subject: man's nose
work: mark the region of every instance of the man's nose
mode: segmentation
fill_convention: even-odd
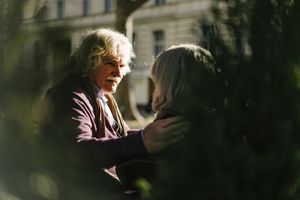
[[[120,67],[118,66],[117,65],[114,69],[113,74],[113,76],[118,77],[122,77],[122,71]]]

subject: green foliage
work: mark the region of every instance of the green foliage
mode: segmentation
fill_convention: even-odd
[[[299,199],[300,178],[299,173],[299,157],[300,108],[299,104],[300,72],[300,2],[289,0],[231,0],[225,2],[228,17],[223,20],[222,13],[217,6],[211,10],[217,23],[225,24],[226,34],[216,34],[213,42],[216,49],[211,49],[228,82],[227,95],[227,106],[213,118],[207,118],[199,104],[201,97],[197,80],[193,80],[190,90],[195,94],[182,102],[189,107],[184,114],[191,122],[191,129],[183,142],[164,153],[160,169],[160,175],[151,195],[151,186],[141,180],[138,184],[143,192],[141,198],[165,199],[228,199],[233,200]],[[27,49],[23,46],[29,38],[21,29],[20,16],[22,12],[23,3],[15,0],[0,0],[0,151],[0,199],[65,199],[62,195],[63,189],[73,194],[71,199],[92,199],[97,197],[70,184],[70,188],[62,187],[63,179],[47,173],[39,164],[45,158],[38,154],[37,142],[33,133],[37,105],[36,100],[50,80],[60,73],[58,63],[55,69],[42,68],[49,52],[58,48],[61,42],[54,42],[55,38],[65,38],[57,30],[41,29],[39,36],[43,42],[35,61],[28,60]],[[208,85],[204,88],[208,92],[213,89]],[[222,0],[215,0],[214,5],[218,5]],[[66,53],[67,48],[57,54]],[[110,199],[113,197],[103,197],[103,199]],[[194,76],[199,72],[195,71]]]
[[[181,144],[165,152],[158,180],[154,187],[154,199],[226,199],[230,200],[271,199],[299,199],[299,158],[300,106],[299,79],[295,73],[299,71],[300,63],[299,19],[300,13],[299,1],[279,0],[246,1],[238,0],[231,0],[229,1],[216,1],[214,5],[225,2],[227,19],[222,18],[216,8],[213,9],[217,25],[225,24],[226,34],[218,34],[212,35],[215,48],[211,50],[228,84],[226,91],[227,97],[227,106],[212,118],[205,115],[199,103],[203,97],[203,89],[197,80],[193,81],[191,89],[194,95],[181,102],[189,107],[184,114],[191,122],[191,129]],[[212,85],[205,85],[207,91],[215,91]],[[196,70],[194,74],[200,73]]]
[[[136,179],[135,186],[140,192],[140,197],[143,199],[150,199],[152,196],[152,187],[150,183],[145,179],[143,178],[141,178],[137,180]]]
[[[38,148],[37,137],[35,132],[36,128],[35,126],[38,115],[39,99],[48,83],[53,75],[50,71],[55,72],[57,69],[47,69],[46,62],[50,51],[49,37],[43,41],[46,36],[43,28],[37,35],[28,34],[22,23],[22,14],[26,1],[10,0],[0,0],[0,13],[1,17],[0,22],[0,161],[0,199],[58,199],[62,189],[58,187],[58,183],[50,176],[41,170],[40,161],[45,158],[37,156]],[[28,46],[28,43],[34,39],[39,39],[44,43],[37,46]],[[55,66],[59,69],[62,66]]]

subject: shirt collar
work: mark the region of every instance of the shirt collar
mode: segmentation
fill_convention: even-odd
[[[95,92],[97,96],[97,97],[101,98],[102,101],[107,102],[108,101],[104,94],[103,95],[103,91],[92,81],[90,81],[92,84]]]

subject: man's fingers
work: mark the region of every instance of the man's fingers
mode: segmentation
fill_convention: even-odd
[[[170,126],[177,123],[181,121],[183,121],[183,117],[169,117],[171,118],[161,119],[156,122],[161,123],[161,125],[163,128],[166,127]]]
[[[188,126],[184,125],[185,126],[179,126],[173,129],[171,129],[167,132],[164,133],[163,139],[166,140],[172,140],[172,138],[180,137],[181,136],[185,135],[185,134],[188,130],[189,129]]]
[[[178,122],[168,126],[164,128],[165,130],[165,132],[175,132],[179,130],[187,130],[189,128],[190,124],[191,123],[184,121],[180,121],[182,122]]]
[[[174,137],[169,139],[165,141],[164,146],[165,147],[166,147],[175,143],[183,139],[184,137],[184,135],[179,135],[181,136]]]
[[[184,135],[188,130],[190,126],[189,122],[183,121],[183,117],[173,117],[168,119],[158,120],[149,124],[144,130],[144,143],[145,147],[149,153],[153,153],[158,151],[165,147],[170,145],[176,142],[184,137]]]

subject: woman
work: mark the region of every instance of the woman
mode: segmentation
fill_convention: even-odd
[[[155,86],[155,89],[153,93],[152,107],[156,114],[156,119],[159,119],[180,114],[190,105],[186,105],[186,99],[192,98],[196,95],[201,95],[200,102],[197,102],[197,107],[210,113],[216,111],[218,107],[222,106],[224,99],[222,97],[224,90],[224,83],[220,75],[220,69],[216,67],[215,61],[211,53],[198,45],[190,44],[179,44],[171,47],[161,52],[157,57],[150,70],[150,76]]]
[[[156,113],[156,120],[174,116],[188,116],[195,113],[188,113],[187,111],[193,106],[192,111],[200,115],[205,114],[213,115],[223,104],[224,100],[221,95],[224,93],[224,83],[220,75],[220,70],[216,67],[214,59],[210,52],[194,44],[179,44],[171,47],[161,52],[155,60],[150,69],[150,76],[154,83],[155,87],[153,94],[152,108]],[[140,178],[144,178],[150,182],[153,182],[155,175],[155,169],[158,163],[157,158],[148,157],[139,159],[132,160],[117,167],[117,173],[123,183],[134,184],[135,181]],[[197,102],[186,105],[186,99],[192,100],[195,95],[201,95],[201,98],[197,98]],[[170,142],[173,143],[177,142],[178,138]],[[130,173],[131,179],[128,179]]]

